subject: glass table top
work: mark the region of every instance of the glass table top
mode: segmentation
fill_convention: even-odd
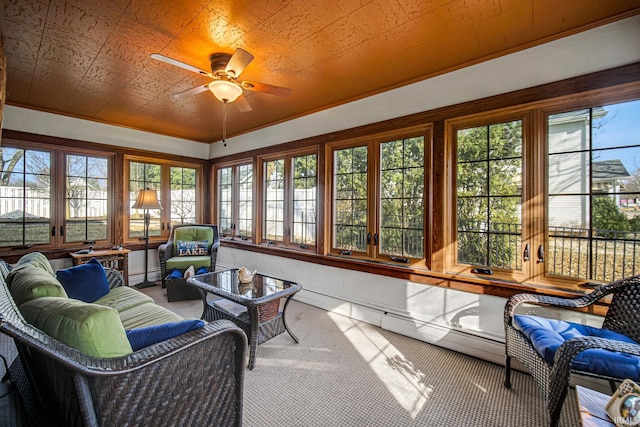
[[[280,296],[301,290],[301,287],[297,283],[268,276],[259,273],[255,275],[250,283],[240,283],[238,276],[238,269],[232,269],[228,270],[218,271],[194,276],[187,281],[195,286],[218,295],[229,296],[246,299],[255,299],[268,298],[272,296]]]

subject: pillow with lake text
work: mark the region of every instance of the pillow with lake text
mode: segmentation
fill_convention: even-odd
[[[177,240],[177,256],[197,256],[208,255],[208,241],[185,241]]]

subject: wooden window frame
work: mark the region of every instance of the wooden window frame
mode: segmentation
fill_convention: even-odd
[[[432,225],[431,206],[433,182],[432,171],[432,149],[433,145],[432,136],[433,132],[432,125],[428,124],[393,130],[374,134],[348,140],[338,141],[326,144],[325,153],[326,181],[325,203],[327,207],[325,211],[324,236],[328,246],[324,254],[363,261],[374,261],[424,270],[430,268],[432,241],[430,235]],[[423,226],[424,253],[422,258],[406,258],[400,262],[397,257],[380,253],[380,244],[375,244],[375,238],[367,245],[366,251],[344,251],[335,245],[333,231],[335,222],[334,191],[335,182],[334,167],[334,155],[337,150],[366,146],[368,163],[367,170],[368,193],[367,198],[367,235],[380,235],[381,210],[380,183],[381,144],[392,141],[411,138],[421,136],[424,140],[424,184],[423,203],[424,209]]]
[[[3,139],[2,146],[24,150],[30,150],[47,152],[51,154],[50,216],[50,227],[56,231],[50,231],[48,243],[23,246],[7,246],[0,248],[0,253],[6,253],[23,250],[31,251],[38,250],[48,251],[60,248],[66,251],[70,248],[85,247],[96,245],[113,245],[115,232],[114,196],[115,198],[114,161],[115,155],[109,152],[76,148],[62,145],[57,146],[22,140],[10,139]],[[90,157],[103,158],[107,160],[108,199],[107,204],[107,234],[106,239],[97,241],[82,241],[66,242],[66,233],[61,231],[66,225],[66,155],[74,155]]]
[[[161,230],[160,235],[149,235],[149,242],[163,242],[167,240],[171,232],[171,223],[170,210],[171,194],[170,167],[179,167],[195,169],[196,173],[196,223],[202,222],[204,217],[203,212],[204,189],[202,183],[204,182],[203,175],[203,165],[197,163],[193,163],[149,157],[150,156],[125,155],[123,162],[123,208],[122,212],[123,220],[123,238],[126,243],[135,243],[142,239],[138,237],[132,237],[129,235],[130,207],[133,202],[130,198],[130,163],[133,162],[157,165],[161,166],[161,177],[159,194],[158,194],[162,208],[160,216]]]
[[[255,169],[256,182],[260,183],[260,190],[254,203],[254,208],[258,206],[256,218],[254,222],[256,229],[255,239],[256,243],[283,248],[312,252],[317,252],[321,233],[320,212],[322,205],[319,201],[322,196],[320,184],[320,157],[318,145],[305,148],[285,151],[257,157],[257,175]],[[309,155],[316,155],[316,232],[315,245],[303,245],[291,242],[291,235],[293,212],[293,162],[294,158]],[[266,215],[265,162],[283,160],[284,165],[283,214],[283,240],[275,241],[267,239],[264,234],[264,223]]]
[[[245,158],[240,160],[218,164],[212,166],[212,192],[216,195],[212,203],[213,220],[217,223],[219,218],[220,210],[218,202],[219,196],[219,173],[220,169],[231,168],[232,184],[232,234],[220,234],[220,240],[238,241],[246,243],[255,243],[256,229],[256,162],[252,159]],[[240,191],[238,183],[239,179],[240,167],[251,165],[253,178],[252,183],[252,217],[251,236],[236,236],[237,228],[236,224],[239,222],[239,193]]]

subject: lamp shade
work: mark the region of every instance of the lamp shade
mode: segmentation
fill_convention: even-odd
[[[213,93],[216,98],[223,102],[232,102],[236,100],[242,93],[242,88],[235,84],[228,81],[222,80],[216,80],[208,84],[209,90]]]
[[[135,209],[163,209],[157,197],[157,190],[144,189],[139,192],[136,200],[132,208]]]

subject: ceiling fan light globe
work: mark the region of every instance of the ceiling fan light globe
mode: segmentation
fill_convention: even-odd
[[[232,102],[236,100],[242,93],[242,88],[235,84],[227,81],[221,80],[217,80],[209,83],[208,88],[213,94],[216,98],[223,102]]]

